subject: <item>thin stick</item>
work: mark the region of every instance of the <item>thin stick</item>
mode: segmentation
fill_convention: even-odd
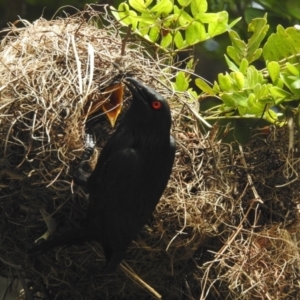
[[[132,279],[133,282],[145,289],[157,299],[162,299],[162,296],[149,285],[138,276],[131,268],[127,263],[123,261],[120,265],[120,267],[128,277]]]

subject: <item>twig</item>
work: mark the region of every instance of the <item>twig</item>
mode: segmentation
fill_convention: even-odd
[[[244,156],[243,149],[241,145],[239,145],[239,149],[241,154],[241,160],[244,167],[247,172],[247,178],[250,188],[251,188],[254,195],[255,200],[261,203],[264,203],[258,193],[253,183],[252,178],[248,172],[247,169],[248,169],[246,161]]]
[[[123,261],[120,265],[120,267],[128,277],[132,279],[133,281],[134,282],[145,289],[149,292],[157,299],[162,299],[162,296],[157,292],[149,285],[138,276],[130,267],[127,263]]]

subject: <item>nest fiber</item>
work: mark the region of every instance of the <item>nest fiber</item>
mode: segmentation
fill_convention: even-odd
[[[20,19],[21,27],[12,26],[5,30],[0,50],[0,251],[1,276],[9,281],[20,280],[23,286],[20,296],[44,299],[285,299],[299,299],[299,233],[298,212],[299,192],[299,158],[291,156],[288,140],[288,128],[276,128],[268,133],[256,133],[246,146],[222,143],[222,129],[215,124],[210,133],[200,128],[195,110],[190,109],[193,104],[187,93],[177,94],[171,89],[177,69],[166,65],[171,56],[157,54],[149,45],[133,36],[128,37],[125,29],[106,14],[97,12],[90,8],[83,12],[49,21],[40,19],[32,23]],[[176,159],[169,184],[151,219],[131,246],[116,274],[103,279],[101,272],[104,262],[101,246],[95,243],[58,248],[36,257],[29,257],[25,253],[47,229],[45,220],[55,219],[58,224],[55,234],[59,235],[80,224],[84,219],[88,203],[87,191],[73,183],[73,174],[85,151],[85,132],[88,125],[97,139],[97,149],[88,163],[92,170],[98,155],[112,130],[104,114],[97,110],[97,116],[91,123],[91,110],[109,99],[108,87],[121,82],[125,76],[133,76],[160,92],[170,103],[173,119],[173,132],[177,145]],[[131,93],[124,91],[124,110]]]

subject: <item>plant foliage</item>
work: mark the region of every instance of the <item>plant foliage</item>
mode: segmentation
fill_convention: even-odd
[[[176,50],[181,50],[221,34],[230,29],[238,20],[238,19],[228,25],[228,13],[225,11],[214,13],[207,13],[208,5],[206,0],[178,0],[176,4],[170,0],[158,0],[154,5],[153,0],[129,0],[128,5],[125,1],[120,4],[117,10],[112,9],[112,12],[116,19],[125,25],[131,25],[134,32],[151,42],[157,44],[161,49]]]
[[[248,24],[248,31],[251,35],[247,41],[242,40],[238,33],[231,28],[240,20],[238,18],[229,24],[227,11],[212,13],[207,12],[207,0],[178,0],[177,4],[169,0],[159,0],[154,4],[152,0],[129,0],[129,4],[124,2],[119,5],[118,10],[113,10],[113,15],[123,24],[132,26],[133,31],[155,45],[161,50],[173,53],[187,48],[228,31],[231,43],[227,48],[225,59],[230,71],[224,74],[220,73],[216,81],[212,85],[202,78],[195,79],[195,84],[200,90],[193,90],[190,75],[193,68],[192,63],[188,64],[185,70],[177,72],[173,86],[176,91],[189,93],[192,101],[212,96],[221,100],[221,105],[211,108],[207,119],[213,119],[238,117],[243,118],[263,118],[272,123],[282,124],[285,107],[288,102],[300,99],[300,67],[299,63],[300,49],[300,31],[295,27],[284,28],[280,25],[277,26],[277,32],[272,34],[267,38],[269,27],[267,23],[267,15],[261,18],[255,18]],[[264,64],[264,69],[258,69],[255,64],[258,60]]]
[[[267,120],[272,123],[279,121],[283,113],[288,102],[300,99],[300,68],[299,63],[300,41],[300,31],[293,27],[285,29],[279,25],[277,28],[277,32],[270,35],[263,46],[262,43],[268,31],[267,19],[265,17],[253,20],[249,25],[249,32],[253,33],[247,43],[241,39],[236,32],[232,31],[229,34],[232,44],[227,49],[227,56],[225,55],[226,62],[231,72],[224,74],[219,74],[218,79],[211,88],[200,78],[196,80],[197,86],[206,94],[219,97],[223,103],[218,109],[229,117],[237,111],[241,117],[263,117]],[[265,68],[261,70],[257,69],[253,63],[259,59],[264,61]]]

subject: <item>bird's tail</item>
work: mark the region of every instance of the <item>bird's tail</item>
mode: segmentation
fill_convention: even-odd
[[[27,251],[28,254],[41,253],[42,253],[46,252],[55,247],[62,246],[66,246],[76,244],[81,244],[89,240],[88,236],[86,231],[80,231],[76,230],[78,231],[70,231],[70,232],[57,237],[51,240],[43,242],[39,245],[35,246]]]

